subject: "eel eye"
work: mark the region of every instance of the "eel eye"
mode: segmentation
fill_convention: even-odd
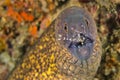
[[[85,21],[88,27],[89,23],[89,22],[86,18]]]
[[[64,30],[67,32],[68,31],[68,27],[66,23],[64,26]]]

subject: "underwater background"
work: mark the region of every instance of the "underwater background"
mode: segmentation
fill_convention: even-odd
[[[55,18],[58,13],[66,7],[64,6],[68,6],[72,4],[74,5],[78,5],[89,11],[92,15],[96,23],[99,36],[101,41],[102,47],[102,57],[100,65],[98,70],[95,76],[94,80],[120,80],[120,0],[0,0],[0,80],[5,80],[6,76],[10,73],[17,64],[26,53],[27,50],[34,44],[44,31],[45,29],[49,27],[49,26]]]

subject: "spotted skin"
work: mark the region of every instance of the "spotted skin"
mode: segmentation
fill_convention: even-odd
[[[92,18],[88,12],[83,9],[82,8],[73,6],[74,7],[70,7],[61,12],[55,20],[51,25],[43,34],[35,44],[32,49],[30,49],[23,59],[8,78],[8,80],[92,80],[96,72],[100,62],[101,58],[101,47],[98,35],[97,34],[97,30],[94,22]],[[79,51],[75,52],[74,49],[76,50],[80,49],[78,48],[81,48],[81,51]],[[81,26],[81,24],[85,27],[83,29]],[[73,35],[77,35],[76,37],[72,37]],[[87,24],[85,20],[89,21],[87,22]],[[80,26],[75,26],[79,24]],[[76,29],[77,31],[77,32],[75,31]],[[69,37],[66,36],[70,35],[69,36]]]

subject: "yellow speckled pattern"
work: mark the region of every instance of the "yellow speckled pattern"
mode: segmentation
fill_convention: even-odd
[[[55,37],[55,23],[53,22],[52,24],[44,33],[36,43],[28,52],[24,57],[20,63],[10,75],[8,78],[8,80],[92,80],[97,70],[101,57],[101,46],[100,41],[98,37],[98,35],[96,35],[96,39],[95,44],[93,50],[93,52],[90,57],[87,61],[87,63],[85,62],[84,61],[81,65],[81,61],[79,60],[71,54],[70,53],[66,48],[59,43],[58,42]]]
[[[49,76],[49,79],[52,79],[56,73],[56,71],[58,72],[57,68],[56,67],[55,60],[55,56],[54,52],[56,48],[55,45],[55,38],[53,38],[54,32],[52,31],[50,31],[43,35],[45,37],[40,38],[39,44],[38,42],[37,45],[35,45],[34,49],[33,49],[28,52],[30,54],[25,55],[25,56],[21,64],[17,66],[20,66],[18,67],[17,67],[13,73],[15,73],[11,75],[9,79],[12,80],[33,80],[42,79],[40,80],[44,79],[42,80],[48,79]],[[46,43],[48,44],[43,44]]]
[[[56,56],[57,56],[55,52],[56,52],[56,50],[60,47],[56,46],[58,44],[56,43],[55,43],[54,32],[53,30],[55,29],[51,28],[51,29],[47,29],[49,30],[45,32],[47,33],[42,35],[44,36],[40,38],[39,43],[36,44],[38,45],[35,45],[34,49],[32,49],[27,53],[28,54],[24,56],[22,63],[17,66],[17,67],[12,73],[8,79],[9,80],[54,80],[52,79],[57,80],[63,79],[62,80],[66,77],[63,77],[60,73],[60,72],[56,66]],[[46,43],[48,44],[43,44]]]

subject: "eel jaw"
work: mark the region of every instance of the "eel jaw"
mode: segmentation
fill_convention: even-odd
[[[80,61],[87,60],[89,58],[93,50],[93,43],[94,41],[90,38],[81,33],[79,34],[77,34],[77,35],[70,43],[68,47],[68,49],[71,53],[73,55],[79,59],[77,60],[82,60]]]

